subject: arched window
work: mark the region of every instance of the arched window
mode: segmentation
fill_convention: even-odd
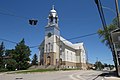
[[[49,53],[50,51],[50,43],[48,43],[49,49]]]
[[[53,22],[53,16],[49,16],[50,22]]]
[[[60,57],[60,65],[62,65],[62,59]]]
[[[59,22],[57,21],[57,17],[55,17],[55,23]]]

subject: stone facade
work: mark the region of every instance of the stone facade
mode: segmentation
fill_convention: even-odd
[[[44,65],[56,65],[56,59],[55,58],[56,54],[51,52],[51,53],[48,54],[44,53]]]

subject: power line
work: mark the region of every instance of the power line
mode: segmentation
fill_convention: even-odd
[[[41,45],[37,45],[35,46],[31,46],[28,48],[35,48],[40,46]]]
[[[71,38],[70,38],[66,40],[71,40],[81,38],[90,36],[98,34],[96,33],[90,33],[92,34],[87,34],[82,36]],[[64,41],[64,40],[63,39],[63,41]]]
[[[0,11],[5,11],[6,12],[13,13],[11,10],[4,8],[0,6]]]
[[[16,15],[10,10],[3,8],[0,7],[0,13],[1,15],[5,15],[17,17],[26,19],[30,19],[28,17],[20,16],[21,15]],[[6,14],[6,12],[7,12],[7,13]],[[8,12],[9,12],[9,13],[8,14]]]
[[[0,40],[8,42],[15,44],[17,44],[17,42],[12,41],[5,39],[0,38]]]
[[[0,14],[5,15],[17,17],[26,19],[30,19],[26,17],[25,17],[12,14],[0,12]]]
[[[23,16],[15,15],[14,13],[7,13],[3,12],[3,10],[5,11],[9,11],[10,12],[10,11],[5,9],[2,9],[2,12],[0,10],[0,14],[3,15],[11,16],[20,18],[25,19],[27,19],[30,25],[37,25],[38,20],[34,19],[31,19],[27,17]],[[0,9],[1,9],[1,8],[0,7]]]
[[[76,39],[86,37],[91,36],[96,34],[98,33],[93,33],[89,34],[77,37],[66,39],[68,40],[62,40],[64,41]],[[0,14],[5,15],[17,17],[26,19],[30,19],[29,18],[21,16],[16,15],[12,13],[13,14],[8,13],[0,12]],[[19,43],[9,40],[0,38],[0,40],[12,43],[17,44]],[[40,46],[38,45],[36,46],[32,46],[29,48],[34,48]],[[12,12],[9,10],[0,8],[1,9],[5,11],[7,11]],[[56,41],[55,43],[57,43]],[[58,42],[59,42],[59,41],[58,40]]]
[[[16,17],[24,19],[28,19],[29,24],[32,25],[37,25],[38,20],[34,19],[30,19],[26,17],[16,15],[7,13],[0,12],[0,14],[10,16]]]
[[[66,40],[61,40],[64,41],[71,40],[80,38],[87,37],[98,34],[96,33],[92,33],[90,34],[89,34],[77,37],[70,38]],[[1,38],[0,39],[0,40],[8,42],[15,44],[19,44],[17,42],[5,39]],[[35,48],[40,46],[38,45],[34,46],[30,46],[29,48]],[[55,43],[59,42],[58,40],[57,42],[53,42]]]
[[[75,37],[63,40],[62,41],[72,40],[80,38],[87,37],[98,34],[96,33],[90,33],[92,34],[82,35],[84,36]],[[35,46],[31,46],[30,48],[33,48],[41,46],[39,45]],[[60,41],[55,41],[57,42],[52,42],[54,43],[58,43]]]
[[[62,40],[64,41],[76,39],[86,37],[98,34],[96,33],[93,33],[89,34],[77,37],[66,39],[68,40]],[[0,38],[0,40],[12,43],[17,44],[19,44],[17,42],[5,39]],[[29,48],[35,48],[40,46],[38,45],[34,46],[30,46]],[[59,42],[58,40],[57,42],[53,42],[55,43]]]

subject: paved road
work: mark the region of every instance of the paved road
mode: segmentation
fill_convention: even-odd
[[[63,71],[49,72],[38,73],[34,73],[20,74],[0,74],[0,80],[104,80],[103,77],[98,77],[96,76],[102,73],[101,71],[85,70],[87,71],[81,70],[76,70],[74,71]]]

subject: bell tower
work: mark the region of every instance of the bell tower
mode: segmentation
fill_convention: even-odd
[[[58,25],[58,16],[56,11],[54,7],[54,6],[53,4],[52,8],[49,13],[48,19],[48,23],[46,27],[45,28],[45,35],[51,36],[50,35],[50,34],[53,35],[59,36],[60,34],[59,28]],[[48,35],[48,33],[49,33],[49,34]]]
[[[58,26],[58,16],[56,10],[54,8],[54,4],[52,7],[52,11],[51,9],[48,17],[48,25],[54,25]]]
[[[60,31],[58,25],[58,16],[56,11],[54,7],[54,6],[53,4],[52,8],[49,13],[48,18],[48,23],[46,27],[45,28],[45,37],[44,52],[44,62],[47,66],[48,64],[51,65],[56,65],[57,62],[55,61],[59,59],[59,54],[58,56],[59,52],[59,46],[57,42],[57,40],[60,36]]]

